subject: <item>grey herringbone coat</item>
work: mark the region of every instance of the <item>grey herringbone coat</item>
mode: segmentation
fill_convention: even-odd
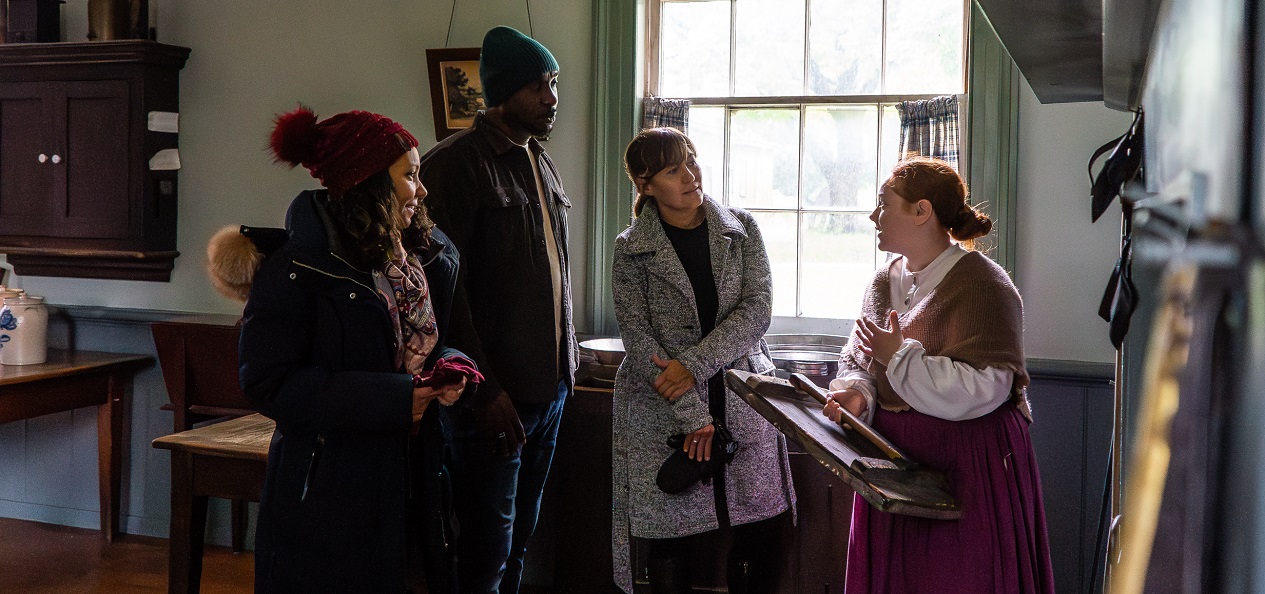
[[[632,589],[628,550],[629,536],[652,538],[682,537],[718,528],[712,485],[700,483],[675,496],[661,492],[654,482],[659,465],[673,451],[665,443],[670,435],[694,431],[713,421],[707,407],[707,380],[719,370],[731,368],[761,373],[774,369],[764,338],[771,319],[771,274],[767,255],[757,224],[748,212],[723,205],[706,196],[704,206],[708,228],[711,265],[720,302],[714,331],[703,338],[691,283],[661,225],[655,204],[648,201],[639,217],[616,240],[613,268],[613,297],[626,355],[616,375],[613,409],[613,544],[616,582],[629,593]],[[726,423],[740,447],[725,476],[731,523],[737,525],[770,518],[794,506],[794,498],[784,437],[739,397],[726,389]],[[676,359],[698,379],[697,387],[674,402],[665,401],[655,390],[652,383],[661,371],[651,360],[652,353],[664,359]]]

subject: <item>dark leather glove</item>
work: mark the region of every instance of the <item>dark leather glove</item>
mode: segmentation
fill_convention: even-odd
[[[684,450],[685,433],[669,436],[666,444],[674,450],[661,465],[656,476],[656,484],[664,493],[675,494],[682,492],[697,482],[707,482],[716,474],[719,469],[732,460],[738,449],[738,444],[723,424],[715,424],[712,449],[713,455],[709,460],[697,461],[690,458],[688,452]]]

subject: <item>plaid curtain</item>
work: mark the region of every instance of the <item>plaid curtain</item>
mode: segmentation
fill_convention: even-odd
[[[667,99],[652,96],[643,98],[642,129],[658,127],[673,127],[687,134],[688,122],[688,115],[690,103],[689,99]]]
[[[956,96],[948,95],[926,100],[900,102],[897,106],[901,122],[899,146],[901,159],[917,156],[924,156],[936,158],[946,161],[956,170],[958,166],[960,136],[958,122],[958,100]]]

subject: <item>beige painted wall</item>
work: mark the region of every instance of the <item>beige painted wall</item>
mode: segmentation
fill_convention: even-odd
[[[1110,110],[1101,103],[1040,104],[1025,80],[1021,89],[1016,278],[1025,306],[1025,354],[1030,358],[1112,362],[1115,355],[1107,336],[1107,324],[1097,317],[1098,303],[1118,255],[1120,211],[1118,201],[1095,224],[1090,222],[1090,183],[1086,169],[1088,159],[1096,148],[1125,131],[1133,120],[1130,113]]]
[[[178,257],[170,283],[24,277],[17,281],[30,292],[46,296],[51,303],[204,312],[237,313],[241,306],[216,295],[203,273],[205,242],[220,226],[242,224],[281,226],[286,206],[299,191],[318,186],[304,169],[289,170],[273,164],[265,150],[272,117],[302,101],[323,117],[351,109],[375,110],[401,122],[420,140],[423,151],[435,143],[425,59],[426,48],[445,47],[454,3],[449,0],[311,0],[303,2],[262,2],[255,0],[150,0],[159,42],[193,48],[181,77],[181,92]],[[547,150],[556,161],[573,204],[570,216],[573,284],[585,287],[591,163],[592,90],[589,84],[592,58],[591,3],[587,0],[535,0],[530,3],[533,35],[553,51],[561,66],[559,120]],[[517,0],[462,0],[451,18],[451,47],[478,46],[486,29],[503,24],[529,32],[527,3]],[[63,39],[83,42],[87,33],[87,0],[69,0],[63,7]],[[585,291],[576,290],[577,311],[587,311]]]

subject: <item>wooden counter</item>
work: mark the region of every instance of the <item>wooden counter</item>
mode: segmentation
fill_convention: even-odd
[[[577,388],[565,407],[553,464],[545,490],[537,533],[528,549],[523,591],[619,593],[612,579],[611,541],[612,457],[612,388],[588,385],[583,368],[577,374]],[[792,477],[798,497],[798,526],[787,524],[786,547],[778,592],[842,592],[853,495],[850,487],[792,442],[789,446]],[[694,591],[725,591],[725,559],[730,543],[728,532],[716,531],[696,537],[691,544],[697,564],[693,572]],[[646,545],[639,539],[633,539],[632,563],[637,588],[646,587]]]

